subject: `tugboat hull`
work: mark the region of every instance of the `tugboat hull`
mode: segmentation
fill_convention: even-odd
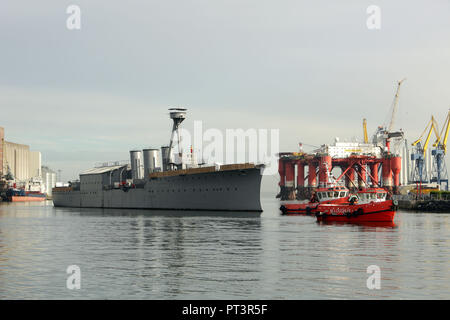
[[[362,204],[328,204],[320,205],[317,209],[316,218],[317,216],[317,221],[326,221],[349,222],[393,222],[397,209],[397,205],[391,200],[380,202],[373,202]]]

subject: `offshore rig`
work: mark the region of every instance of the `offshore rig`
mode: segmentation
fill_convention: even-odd
[[[308,199],[317,187],[325,187],[330,173],[335,168],[340,168],[341,172],[336,181],[345,180],[345,186],[352,191],[370,186],[376,187],[381,186],[394,193],[398,193],[398,189],[400,185],[401,157],[391,152],[388,143],[388,147],[375,144],[346,142],[341,142],[337,140],[334,145],[325,145],[312,154],[300,152],[281,153],[279,158],[280,192],[277,196],[283,200]],[[378,175],[381,167],[381,179]]]
[[[340,169],[336,181],[343,184],[352,191],[369,187],[383,187],[392,194],[399,194],[402,187],[415,188],[419,193],[423,190],[426,183],[434,183],[434,188],[440,190],[443,183],[448,191],[448,177],[445,162],[446,144],[449,130],[450,110],[440,133],[433,117],[419,139],[415,140],[410,151],[402,130],[394,131],[395,114],[398,107],[399,94],[401,85],[405,79],[397,82],[397,88],[391,108],[392,111],[388,125],[378,127],[370,142],[367,133],[367,123],[365,118],[363,122],[364,142],[340,142],[338,137],[332,145],[323,145],[309,153],[304,152],[301,143],[299,152],[279,152],[279,165],[278,170],[280,177],[280,193],[276,196],[282,200],[296,200],[310,199],[316,188],[326,186],[329,177],[334,169]],[[431,153],[428,147],[430,136],[434,130],[437,139],[433,145],[434,149]],[[422,137],[429,128],[426,140],[422,144]],[[427,149],[429,154],[427,159]]]

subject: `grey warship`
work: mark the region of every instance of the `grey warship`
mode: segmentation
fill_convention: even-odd
[[[193,153],[185,154],[179,149],[175,160],[172,154],[173,142],[175,132],[180,143],[179,126],[186,116],[186,108],[170,108],[170,117],[173,121],[172,133],[169,146],[164,146],[159,149],[130,150],[130,164],[113,163],[95,167],[80,173],[80,180],[72,183],[67,187],[57,187],[52,189],[54,207],[105,208],[176,210],[235,211],[262,212],[260,200],[260,192],[262,173],[264,165],[257,165],[250,163],[204,166],[197,164]]]

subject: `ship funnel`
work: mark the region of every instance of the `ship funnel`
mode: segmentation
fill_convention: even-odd
[[[149,174],[156,171],[160,168],[159,155],[159,150],[157,149],[144,149],[143,152],[144,173],[145,178],[148,178]]]
[[[130,153],[130,158],[132,174],[132,179],[143,179],[143,168],[142,151],[140,150],[131,150]]]
[[[170,159],[170,150],[169,146],[161,146],[162,162],[162,169],[163,171],[167,171],[169,167]]]

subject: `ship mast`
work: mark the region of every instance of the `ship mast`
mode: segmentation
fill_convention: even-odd
[[[179,130],[179,125],[183,122],[186,117],[186,113],[187,109],[183,108],[171,108],[169,109],[170,115],[170,117],[173,121],[173,125],[172,130],[169,147],[168,154],[169,152],[169,164],[173,164],[174,162],[171,158],[173,142],[175,132],[177,133],[178,145],[178,153],[181,159],[182,154],[181,153],[180,139]]]

